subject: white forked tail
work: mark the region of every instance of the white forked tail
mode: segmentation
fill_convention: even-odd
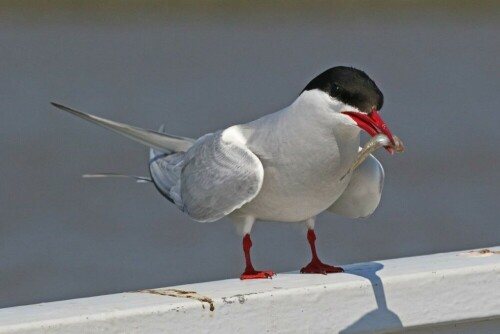
[[[52,105],[62,110],[72,114],[93,123],[108,129],[147,146],[167,153],[178,152],[185,152],[192,146],[195,141],[194,139],[176,136],[144,129],[109,120],[89,114],[81,112],[65,106],[51,102]]]
[[[153,182],[151,178],[147,177],[140,176],[128,175],[113,173],[98,173],[94,174],[85,174],[81,176],[84,178],[126,178],[135,180],[138,183],[149,183]]]

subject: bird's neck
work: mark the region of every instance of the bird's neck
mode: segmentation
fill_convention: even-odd
[[[304,91],[290,106],[282,111],[284,119],[295,119],[299,122],[308,123],[313,127],[315,127],[320,131],[322,130],[332,134],[339,141],[355,141],[359,142],[360,129],[351,117],[340,112],[345,111],[356,111],[356,108],[337,100],[333,99],[327,94],[318,90]]]

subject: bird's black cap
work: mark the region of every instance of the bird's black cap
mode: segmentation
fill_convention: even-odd
[[[328,69],[316,77],[305,87],[303,91],[318,89],[325,92],[331,96],[344,103],[353,106],[366,113],[370,112],[374,108],[381,110],[383,103],[383,95],[372,79],[364,72],[351,67],[339,66]]]

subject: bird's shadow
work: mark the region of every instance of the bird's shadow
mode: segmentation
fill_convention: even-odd
[[[377,308],[367,313],[357,320],[339,332],[340,333],[370,333],[375,331],[387,329],[402,328],[402,323],[398,315],[392,311],[388,309],[383,283],[377,273],[380,270],[384,267],[382,264],[375,262],[369,262],[345,267],[345,273],[362,277],[369,280],[372,288],[377,306]]]

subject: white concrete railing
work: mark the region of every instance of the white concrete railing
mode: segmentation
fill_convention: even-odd
[[[345,266],[346,273],[327,275],[303,275],[296,272],[280,274],[271,280],[254,280],[242,281],[235,279],[142,291],[9,308],[0,310],[0,333],[93,333],[102,332],[125,333],[291,333],[350,333],[400,331],[414,333],[500,333],[500,247],[480,251],[456,252],[381,261]]]

